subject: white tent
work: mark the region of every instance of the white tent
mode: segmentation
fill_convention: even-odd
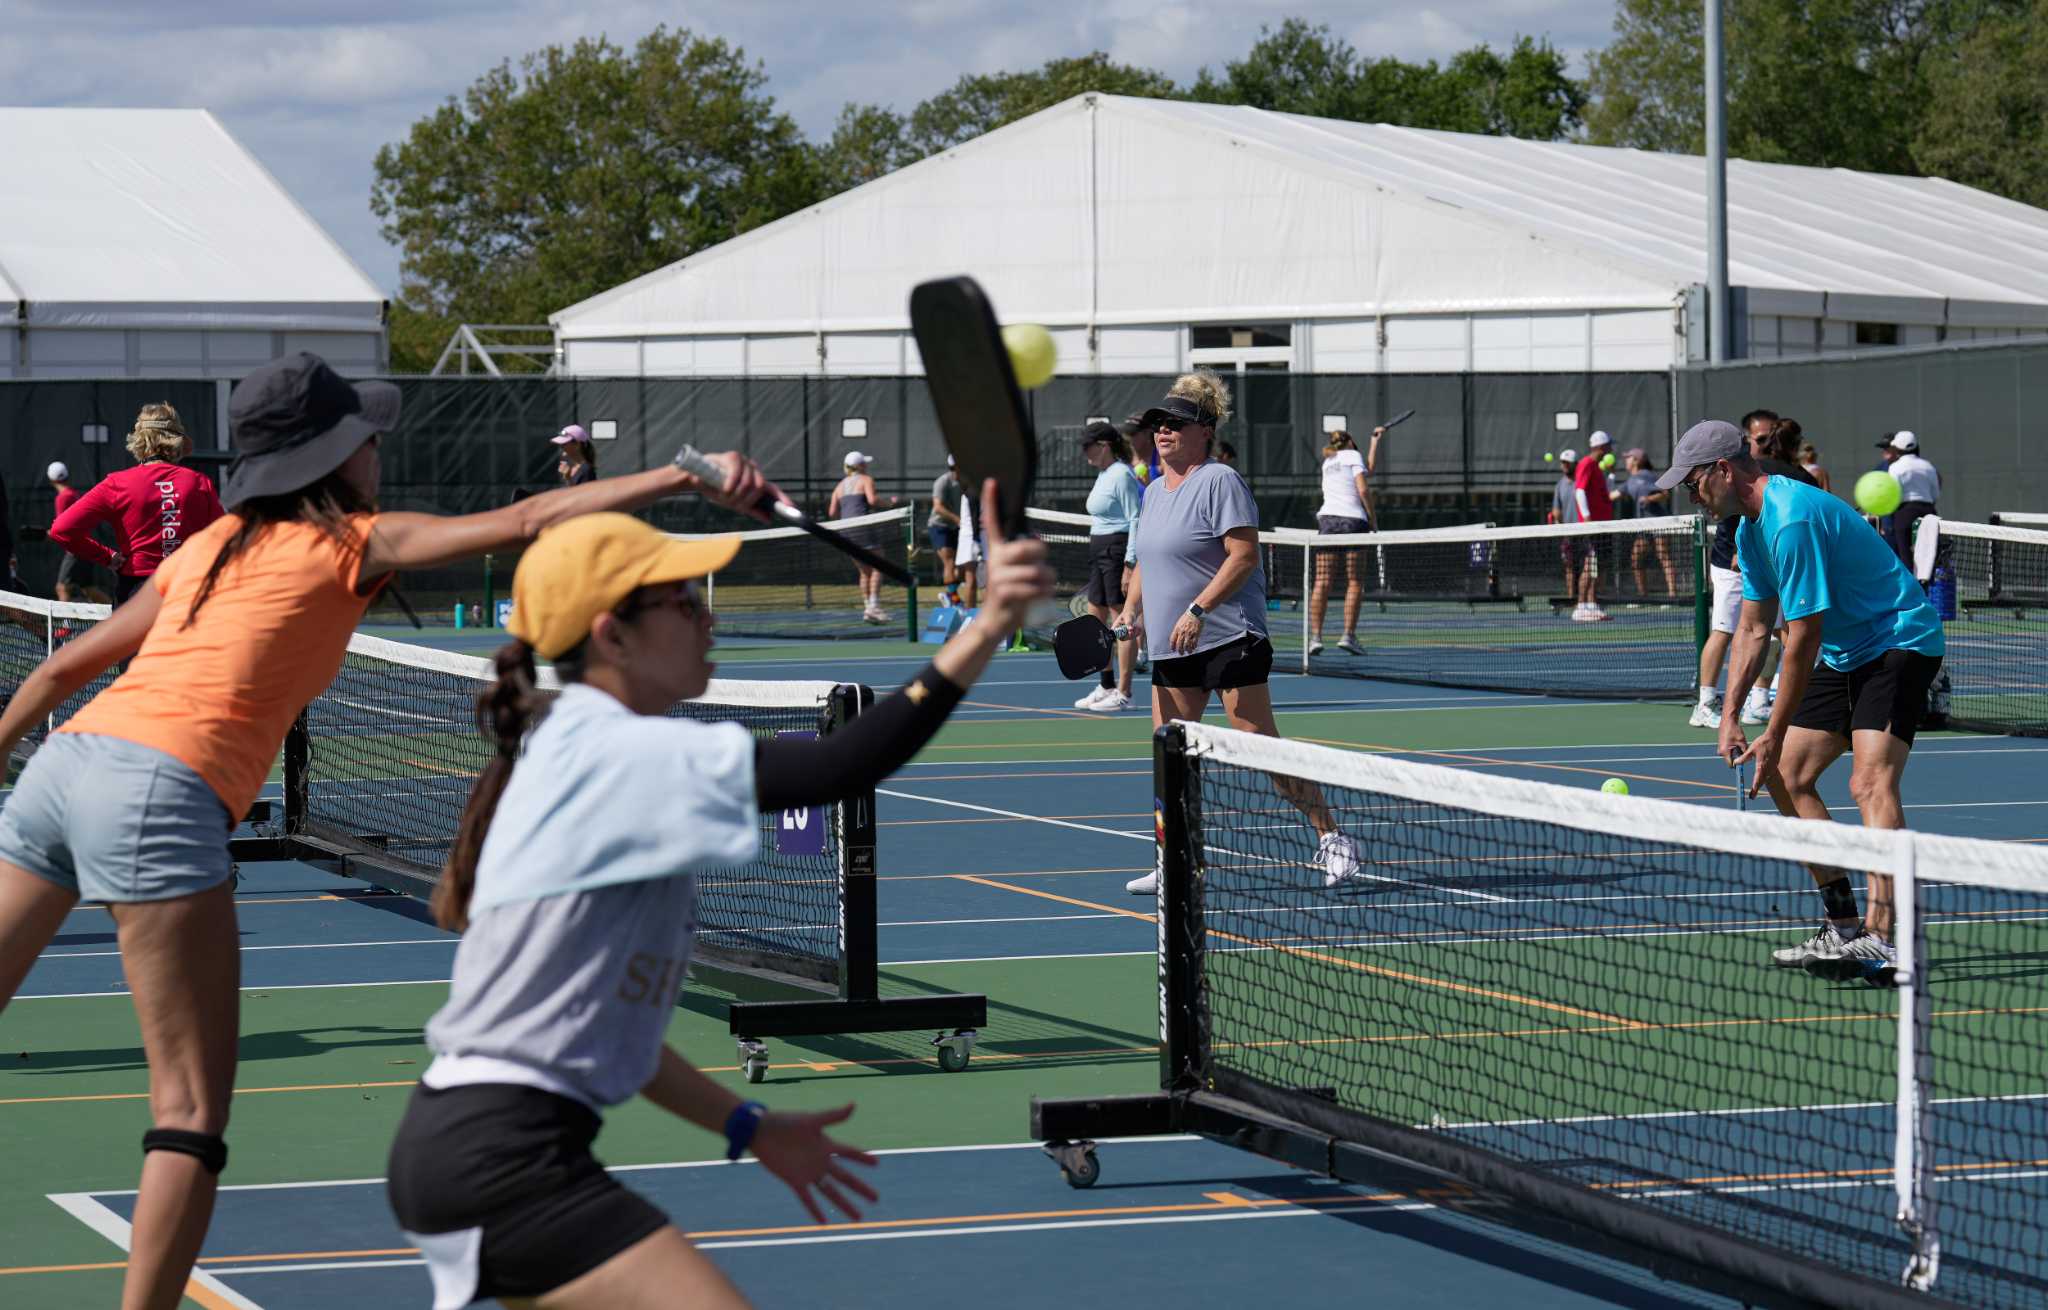
[[[589,374],[915,373],[905,308],[908,289],[922,278],[966,271],[984,281],[1003,316],[1053,327],[1064,371],[1140,372],[1231,360],[1324,372],[1662,369],[1704,355],[1705,162],[1689,157],[1314,119],[1247,109],[1087,94],[554,314],[566,371]],[[1739,353],[1763,357],[2048,331],[2048,213],[1944,181],[1733,161],[1730,166],[1730,245]]]
[[[351,373],[376,372],[385,362],[384,295],[269,173],[204,110],[0,108],[0,140],[6,140],[5,184],[0,190],[0,377],[232,377],[287,350],[310,348]]]

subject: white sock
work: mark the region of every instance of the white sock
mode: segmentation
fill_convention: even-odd
[[[1704,706],[1711,706],[1718,700],[1718,692],[1714,686],[1709,685],[1699,688],[1699,705]]]

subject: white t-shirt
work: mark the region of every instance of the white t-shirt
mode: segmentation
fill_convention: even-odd
[[[1358,491],[1355,479],[1366,473],[1363,457],[1357,450],[1340,450],[1322,460],[1321,467],[1323,499],[1316,515],[1363,519],[1367,517],[1365,507]]]
[[[1938,502],[1941,482],[1935,466],[1918,454],[1904,454],[1895,459],[1888,468],[1900,484],[1903,502],[1919,501],[1931,504]]]

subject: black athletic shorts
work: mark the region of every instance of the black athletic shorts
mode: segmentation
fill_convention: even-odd
[[[1187,656],[1152,661],[1151,675],[1154,685],[1175,688],[1198,688],[1210,691],[1267,685],[1273,662],[1273,646],[1264,635],[1248,634],[1232,642]]]
[[[1129,541],[1129,533],[1093,534],[1089,539],[1089,557],[1086,596],[1092,604],[1120,609],[1125,600],[1123,577]]]
[[[1858,730],[1885,731],[1911,745],[1927,704],[1928,691],[1941,667],[1942,658],[1896,648],[1848,672],[1836,671],[1824,663],[1816,664],[1791,725],[1846,737]]]
[[[425,1253],[439,1304],[503,1297],[538,1297],[590,1271],[669,1224],[663,1212],[608,1175],[589,1150],[602,1121],[589,1107],[570,1099],[529,1087],[491,1083],[437,1090],[417,1085],[392,1146],[387,1172],[387,1198],[400,1225]]]
[[[139,590],[151,580],[147,576],[140,577],[117,573],[114,578],[114,605],[122,605]]]

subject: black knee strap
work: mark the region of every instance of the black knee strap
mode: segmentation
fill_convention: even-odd
[[[158,1149],[194,1156],[211,1174],[218,1175],[223,1171],[228,1159],[228,1149],[224,1140],[218,1136],[175,1129],[153,1128],[143,1135],[142,1143],[144,1154]]]

